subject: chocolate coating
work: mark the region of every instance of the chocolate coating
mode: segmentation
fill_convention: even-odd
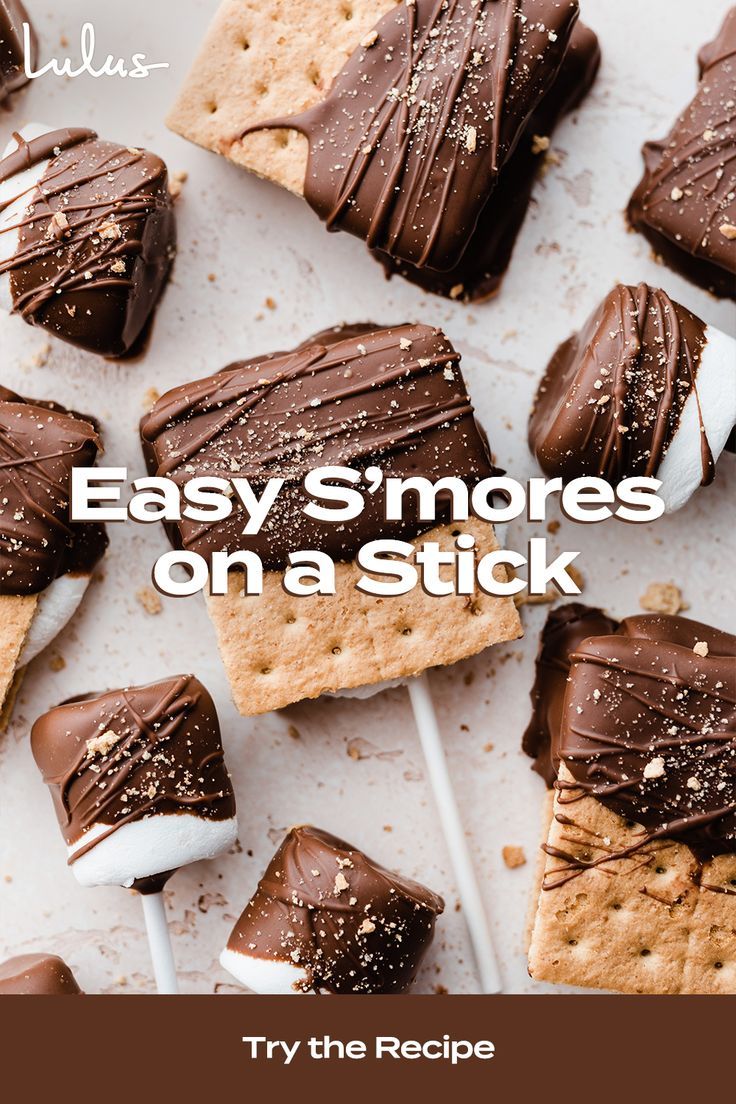
[[[28,81],[25,72],[23,45],[23,22],[30,23],[28,15],[20,0],[0,0],[0,106],[9,95],[25,85]],[[35,34],[31,31],[31,39],[33,54],[31,61],[35,63],[37,50]]]
[[[343,525],[314,520],[302,512],[307,500],[301,482],[311,469],[339,464],[361,470],[378,463],[388,476],[457,476],[472,483],[494,473],[486,440],[476,421],[459,367],[459,357],[442,331],[418,324],[382,329],[367,325],[320,333],[294,351],[238,363],[213,376],[179,387],[163,396],[140,424],[149,472],[172,478],[178,485],[195,476],[245,477],[258,489],[274,476],[287,480],[271,513],[274,522],[252,538],[243,536],[244,514],[239,505],[228,520],[210,524],[183,520],[172,535],[173,542],[208,558],[214,551],[233,548],[254,550],[268,568],[283,568],[290,550],[318,549],[338,560],[351,560],[363,543],[379,537],[411,537],[432,526],[418,521],[418,503],[408,501],[403,522],[385,523],[383,490],[367,496],[363,515]]]
[[[694,282],[721,296],[736,298],[736,76],[736,6],[729,11],[717,38],[700,52],[701,79],[695,96],[664,140],[647,143],[644,148],[645,173],[631,199],[628,210],[631,225],[644,234],[665,262]]]
[[[154,154],[98,139],[93,130],[58,130],[23,144],[0,162],[0,182],[13,178],[18,172],[51,159],[18,224],[20,239],[15,255],[0,265],[0,273],[9,272],[13,307],[24,319],[77,346],[106,356],[121,357],[136,351],[166,283],[175,251],[176,231],[166,165]]]
[[[17,995],[57,996],[72,995],[80,995],[81,991],[69,967],[57,955],[31,954],[11,958],[0,965],[0,996]]]
[[[546,781],[548,788],[553,786],[559,772],[560,734],[564,700],[571,667],[571,656],[587,637],[615,634],[619,623],[598,609],[574,602],[558,607],[550,611],[540,637],[536,663],[534,684],[530,694],[533,712],[522,741],[523,750],[534,760],[533,769]]]
[[[344,841],[308,825],[290,830],[229,937],[228,949],[257,958],[292,963],[308,973],[302,989],[341,994],[387,994],[408,990],[432,941],[436,918],[444,909],[444,900],[419,884],[387,870]]]
[[[617,634],[587,639],[572,656],[572,666],[564,703],[559,754],[573,776],[574,783],[557,782],[563,803],[581,793],[593,796],[609,808],[645,827],[642,842],[658,837],[678,839],[704,857],[736,851],[736,636],[687,619],[659,614],[626,618]]]
[[[495,190],[483,209],[468,245],[459,262],[445,273],[428,267],[418,268],[377,251],[373,253],[383,265],[388,276],[398,274],[429,292],[468,302],[477,302],[491,297],[498,291],[510,263],[515,245],[529,208],[535,183],[543,160],[536,138],[550,136],[564,116],[575,109],[590,91],[600,67],[601,53],[597,36],[583,24],[576,23],[558,75],[552,87],[532,114],[514,152],[500,173]]]
[[[58,576],[69,573],[90,573],[106,550],[107,539],[103,525],[72,524],[69,519],[72,467],[92,465],[102,447],[94,420],[67,410],[57,404],[25,399],[0,385],[0,595],[23,595],[43,592]]]
[[[629,476],[655,476],[678,427],[683,407],[692,390],[697,391],[697,373],[705,337],[705,323],[668,297],[665,292],[640,284],[637,288],[617,285],[590,317],[584,327],[556,350],[538,390],[529,425],[529,445],[547,477],[561,476],[566,482],[582,476],[601,476],[614,484]],[[703,484],[712,481],[715,464],[704,432],[702,436]]]
[[[344,229],[400,261],[441,270],[453,269],[465,251],[482,212],[533,111],[551,88],[563,59],[579,11],[577,0],[417,0],[410,4],[398,4],[377,23],[375,44],[357,49],[339,73],[325,99],[302,114],[254,125],[244,133],[287,126],[304,133],[310,145],[304,196],[330,229]]]
[[[235,801],[230,777],[225,767],[218,719],[213,701],[204,686],[194,676],[182,675],[146,686],[118,690],[65,703],[44,714],[34,723],[30,737],[33,756],[50,791],[66,845],[76,848],[70,864],[126,824],[152,817],[190,813],[209,820],[226,820],[235,816]],[[101,826],[107,829],[87,844],[84,837],[91,828]],[[158,891],[160,884],[147,890]]]

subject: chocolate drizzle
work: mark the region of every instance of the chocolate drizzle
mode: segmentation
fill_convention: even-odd
[[[530,693],[533,712],[522,742],[523,751],[534,760],[533,768],[551,788],[558,776],[560,733],[564,700],[571,667],[571,656],[587,637],[614,634],[619,624],[600,610],[580,603],[569,603],[551,610],[541,633],[536,663],[535,683]]]
[[[369,246],[403,262],[444,271],[455,267],[464,253],[506,161],[510,158],[528,119],[550,89],[564,57],[578,12],[578,0],[416,0],[398,5],[378,22],[374,44],[357,48],[335,80],[325,100],[299,115],[265,121],[248,128],[241,136],[263,129],[292,128],[304,133],[310,145],[304,196],[330,229],[343,229],[364,239]]]
[[[34,758],[52,795],[57,816],[68,847],[72,848],[71,864],[124,825],[150,817],[190,813],[209,820],[228,820],[235,815],[234,793],[225,765],[215,705],[205,687],[193,676],[183,675],[146,686],[119,690],[64,703],[40,717],[32,728],[31,745]],[[84,841],[87,832],[101,828],[90,841]]]
[[[71,470],[77,466],[92,466],[101,448],[100,438],[93,422],[56,404],[27,400],[0,386],[0,595],[40,594],[60,575],[71,573],[90,573],[105,551],[107,540],[103,526],[70,523],[69,514]]]
[[[531,203],[534,186],[544,160],[543,144],[538,139],[550,137],[564,115],[574,110],[585,97],[594,83],[601,61],[600,47],[596,35],[583,24],[576,23],[560,71],[552,87],[532,114],[514,152],[500,173],[496,188],[480,214],[477,225],[459,262],[449,270],[441,272],[427,267],[418,268],[377,251],[373,254],[383,265],[388,276],[398,274],[429,292],[468,302],[477,302],[491,297],[498,291],[510,262],[516,242]]]
[[[572,775],[573,781],[558,780],[560,805],[573,804],[587,794],[643,828],[634,843],[624,851],[595,860],[592,865],[632,855],[656,841],[675,840],[687,844],[700,859],[736,851],[736,637],[688,619],[659,615],[626,618],[617,634],[587,639],[572,656],[572,667],[564,704],[559,756]]]
[[[25,85],[28,81],[25,72],[23,45],[23,22],[29,23],[29,16],[20,0],[0,0],[0,106],[9,95]],[[32,57],[31,61],[35,64],[37,49],[35,33],[31,30]]]
[[[99,140],[92,130],[68,129],[55,131],[28,142],[15,134],[18,149],[0,161],[0,185],[29,168],[49,161],[37,186],[26,195],[20,193],[0,205],[0,214],[18,201],[26,200],[22,213],[0,228],[0,233],[18,232],[20,241],[13,257],[0,263],[0,274],[9,273],[14,309],[27,320],[78,346],[108,356],[126,356],[136,349],[169,276],[175,248],[175,225],[166,167],[160,159],[148,152]]]
[[[55,955],[37,954],[30,954],[9,959],[0,965],[0,996],[21,995],[55,996],[72,995],[80,995],[81,991],[70,969],[62,959]]]
[[[409,988],[432,941],[436,918],[445,908],[441,898],[419,884],[387,870],[342,840],[310,826],[291,829],[266,871],[255,894],[238,921],[228,941],[228,950],[255,958],[290,963],[308,974],[300,988],[317,992],[375,994],[401,993]]]
[[[655,476],[678,428],[683,409],[691,392],[697,396],[697,374],[705,338],[705,324],[661,291],[641,283],[637,288],[618,285],[591,316],[582,330],[563,344],[553,356],[538,391],[529,424],[529,445],[546,475],[562,477],[566,482],[581,476],[601,476],[614,484],[629,476]],[[703,485],[713,481],[715,466],[701,418],[701,460]]]
[[[441,331],[417,324],[383,330],[368,325],[318,334],[293,352],[242,362],[206,379],[184,385],[164,395],[140,425],[149,471],[182,484],[194,476],[242,477],[258,489],[274,476],[287,481],[272,512],[273,521],[254,537],[243,536],[244,514],[238,506],[227,521],[211,523],[182,521],[171,535],[174,542],[205,556],[222,549],[249,549],[258,552],[267,567],[284,567],[289,550],[316,548],[340,560],[350,560],[365,542],[379,537],[414,536],[432,526],[418,520],[418,504],[408,501],[403,522],[384,522],[383,489],[366,497],[366,509],[357,520],[340,525],[314,520],[302,512],[308,500],[301,483],[309,470],[336,464],[361,470],[378,463],[387,475],[440,477],[457,476],[471,483],[494,473],[486,440],[476,421],[459,367],[459,356]]]
[[[736,8],[731,8],[715,41],[704,48],[700,55],[701,78],[697,93],[665,139],[644,145],[645,175],[630,200],[628,212],[631,225],[643,233],[666,262],[694,282],[722,296],[736,298]]]

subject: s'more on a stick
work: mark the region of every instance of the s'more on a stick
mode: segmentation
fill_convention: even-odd
[[[366,475],[376,466],[387,476],[455,477],[471,485],[495,473],[486,437],[479,426],[460,371],[459,356],[441,330],[418,324],[383,328],[367,324],[320,333],[294,351],[235,364],[217,374],[166,393],[140,425],[149,472],[182,483],[195,476],[245,477],[256,491],[274,476],[286,480],[270,518],[255,537],[243,536],[246,519],[240,506],[223,523],[181,522],[170,532],[174,545],[207,556],[217,551],[253,549],[265,565],[262,594],[244,596],[241,572],[231,571],[227,595],[210,597],[208,603],[237,708],[244,715],[259,714],[326,693],[379,691],[394,682],[411,679],[409,692],[485,991],[497,991],[500,981],[481,898],[448,772],[428,685],[417,677],[430,668],[450,664],[522,634],[512,598],[492,596],[478,587],[473,595],[459,595],[456,581],[443,597],[432,596],[419,585],[402,597],[373,597],[356,588],[363,573],[355,558],[366,543],[380,538],[400,538],[417,546],[429,540],[450,553],[461,536],[471,537],[478,558],[499,550],[492,524],[484,522],[449,523],[444,504],[438,523],[421,522],[417,500],[407,501],[402,521],[386,523],[384,485],[365,497],[367,506],[357,520],[337,525],[307,516],[303,480],[311,469],[345,465]],[[283,586],[288,553],[308,549],[327,553],[335,563],[336,594],[291,597]],[[506,582],[505,568],[497,566],[494,577]],[[455,572],[450,567],[443,576],[451,584]]]
[[[23,669],[55,638],[76,611],[108,542],[103,526],[71,524],[69,514],[71,469],[92,464],[103,446],[94,422],[51,402],[25,399],[0,385],[0,724],[8,719]]]
[[[179,387],[163,395],[140,425],[149,472],[182,483],[199,476],[245,477],[256,491],[276,476],[286,481],[258,535],[242,536],[248,517],[238,503],[227,520],[210,523],[183,519],[170,534],[176,546],[209,557],[215,551],[256,551],[265,567],[262,594],[243,596],[242,572],[231,571],[229,594],[207,599],[236,704],[242,715],[261,714],[304,699],[417,675],[428,668],[456,662],[493,645],[522,635],[513,599],[485,594],[433,597],[418,586],[404,596],[379,598],[362,593],[356,586],[363,572],[355,560],[360,549],[373,539],[436,540],[444,550],[453,549],[460,532],[472,535],[479,557],[498,548],[493,526],[474,518],[462,524],[421,523],[417,496],[407,496],[401,522],[384,521],[385,485],[364,497],[367,506],[356,520],[337,524],[308,516],[303,480],[310,470],[330,466],[348,466],[361,473],[378,466],[385,476],[425,476],[434,481],[453,475],[470,485],[494,474],[487,441],[478,424],[460,371],[458,354],[441,330],[418,324],[382,328],[369,324],[320,333],[292,352],[237,363],[212,376]],[[289,553],[309,549],[325,553],[335,560],[337,595],[291,596],[281,585]]]
[[[540,158],[559,119],[581,101],[593,83],[601,57],[595,34],[577,24],[578,0],[258,0],[224,0],[168,121],[174,131],[304,198],[331,230],[345,230],[363,239],[390,273],[397,272],[431,291],[454,298],[482,299],[497,291],[528,208]]]
[[[530,727],[543,735],[545,715],[553,727],[546,753],[556,774],[544,864],[529,949],[529,971],[538,980],[632,993],[736,993],[736,636],[687,619],[662,614],[626,618],[618,630],[580,640],[580,633],[600,620],[600,611],[573,614],[569,614],[543,638],[534,705],[547,701],[547,710],[537,711]],[[555,706],[566,667],[566,690],[561,709]],[[539,755],[544,738],[528,751]]]

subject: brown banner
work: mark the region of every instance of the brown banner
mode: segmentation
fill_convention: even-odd
[[[340,1096],[350,1102],[376,1098],[371,1089],[391,1093],[390,1101],[419,1092],[430,1102],[450,1093],[497,1094],[492,1100],[515,1101],[521,1091],[539,1089],[545,1101],[580,1098],[581,1087],[592,1085],[596,1102],[609,1099],[608,1086],[630,1104],[663,1097],[669,1087],[681,1093],[694,1077],[719,1094],[731,1062],[735,998],[583,997],[524,997],[292,998],[178,997],[0,998],[0,1051],[4,1101],[81,1100],[153,1101],[159,1088],[169,1101],[245,1101],[254,1089],[271,1092],[275,1101],[293,1092],[300,1102]],[[324,1052],[324,1036],[330,1036],[330,1058],[311,1056]],[[447,1057],[412,1057],[421,1047],[429,1054],[447,1053]],[[299,1043],[288,1066],[283,1042],[291,1049]],[[272,1042],[272,1058],[267,1057],[266,1041]],[[244,1044],[243,1037],[262,1041]]]

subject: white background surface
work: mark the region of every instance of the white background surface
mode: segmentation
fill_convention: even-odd
[[[28,120],[95,127],[101,136],[151,148],[189,176],[179,207],[180,254],[144,360],[111,364],[53,341],[44,365],[31,364],[48,339],[16,318],[0,317],[0,382],[30,396],[52,397],[103,419],[107,463],[143,472],[136,428],[148,388],[164,389],[242,358],[299,342],[309,334],[341,320],[422,321],[442,325],[462,352],[464,372],[500,465],[520,480],[536,473],[524,437],[535,384],[559,341],[566,338],[617,280],[656,282],[711,324],[735,332],[733,305],[716,301],[652,261],[646,241],[627,232],[622,212],[641,172],[640,144],[665,132],[696,89],[696,50],[716,33],[727,0],[582,0],[583,17],[601,36],[605,62],[593,95],[552,139],[561,160],[541,181],[500,299],[471,309],[427,296],[396,280],[388,285],[359,240],[326,233],[306,205],[167,132],[163,122],[215,8],[216,0],[64,0],[64,4],[26,0],[41,37],[43,57],[63,55],[62,34],[75,46],[82,21],[94,20],[101,55],[140,52],[172,66],[142,81],[43,78],[15,100],[11,114],[0,112],[0,140]],[[162,530],[131,525],[113,527],[111,550],[80,614],[52,649],[31,665],[10,728],[0,739],[0,957],[43,949],[63,955],[87,992],[140,992],[152,987],[139,902],[124,890],[81,890],[66,867],[61,835],[29,750],[28,729],[38,714],[69,696],[194,670],[217,700],[238,800],[242,852],[180,872],[169,885],[168,904],[183,990],[194,992],[235,991],[216,962],[220,949],[287,825],[311,820],[444,894],[449,905],[416,991],[476,991],[467,942],[405,692],[395,690],[367,702],[325,700],[250,721],[236,716],[202,601],[169,599],[160,616],[149,616],[135,598],[166,545]],[[543,786],[520,751],[538,635],[547,607],[525,608],[526,639],[432,676],[446,747],[492,923],[508,992],[546,992],[526,974],[523,933],[538,838]],[[734,457],[721,461],[717,482],[676,515],[648,527],[563,525],[551,546],[583,550],[584,599],[620,616],[636,612],[647,583],[672,580],[681,586],[694,616],[724,628],[734,621]],[[503,867],[501,848],[522,845],[529,861],[517,871]],[[523,547],[530,533],[519,523],[511,529],[509,545]],[[356,740],[364,759],[349,757]]]

